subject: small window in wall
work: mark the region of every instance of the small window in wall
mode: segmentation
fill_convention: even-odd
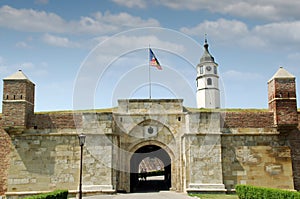
[[[15,99],[15,94],[13,97],[14,101]]]
[[[200,66],[200,74],[203,74],[203,66]]]
[[[7,101],[9,98],[9,96],[7,94],[6,97]]]
[[[212,85],[212,80],[213,79],[209,78],[207,80],[207,85]]]
[[[217,74],[217,68],[218,67],[214,66],[214,74]]]
[[[20,99],[22,99],[22,95],[20,95]]]

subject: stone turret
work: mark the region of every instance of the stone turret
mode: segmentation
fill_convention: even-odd
[[[284,129],[290,128],[297,127],[298,123],[297,107],[296,94],[296,89],[295,76],[291,74],[287,71],[284,68],[280,67],[273,77],[268,81],[268,98],[269,110],[274,111],[274,124],[280,128],[286,128]]]
[[[3,79],[3,95],[2,114],[3,126],[6,131],[10,132],[17,131],[19,132],[28,127],[29,120],[34,113],[34,98],[35,84],[31,82],[25,74],[20,70],[15,73]]]

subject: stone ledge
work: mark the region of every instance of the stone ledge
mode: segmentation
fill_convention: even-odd
[[[167,114],[170,113],[183,113],[184,111],[183,103],[183,99],[119,99],[118,102],[118,108],[115,113],[128,113],[137,114],[135,113],[144,114],[153,114],[162,113],[162,112]]]
[[[90,192],[88,191],[97,192],[97,191],[104,192],[110,192],[114,191],[113,186],[111,185],[84,185],[82,186],[83,192]]]
[[[225,190],[225,185],[223,184],[191,184],[193,183],[189,184],[189,187],[185,190],[188,192],[221,192],[225,193],[227,190],[226,188]]]

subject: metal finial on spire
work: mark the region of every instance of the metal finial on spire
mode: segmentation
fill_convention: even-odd
[[[205,42],[204,47],[206,50],[207,52],[208,50],[208,46],[209,46],[207,42],[207,34],[205,32]]]

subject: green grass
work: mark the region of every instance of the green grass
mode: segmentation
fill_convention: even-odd
[[[245,109],[237,108],[233,108],[217,109],[212,109],[200,108],[184,107],[190,112],[250,112],[248,113],[257,112],[269,112],[269,110],[267,109],[263,109],[249,108]]]
[[[201,199],[238,199],[238,196],[233,194],[188,194],[193,197],[195,196],[200,198]]]
[[[35,114],[57,114],[80,113],[106,113],[104,112],[110,113],[115,112],[117,109],[117,107],[113,107],[111,108],[98,109],[80,110],[61,110],[47,111],[35,112]],[[269,112],[269,110],[267,109],[254,109],[256,108],[248,109],[241,109],[237,108],[229,109],[209,109],[199,108],[185,107],[186,110],[190,112],[231,112],[250,112],[248,113],[257,112]]]
[[[107,108],[103,109],[97,109],[81,110],[65,110],[49,111],[35,112],[35,114],[68,114],[85,113],[107,113],[105,112],[110,113],[117,109],[115,108]]]

